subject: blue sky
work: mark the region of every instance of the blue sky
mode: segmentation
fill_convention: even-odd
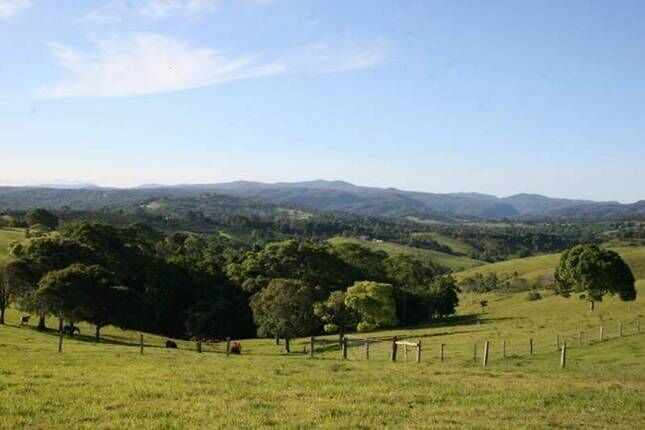
[[[508,1],[322,0],[0,0],[0,184],[12,184],[84,181],[113,186],[129,186],[147,183],[202,183],[234,180],[289,181],[316,179],[341,179],[360,184],[436,192],[476,191],[500,195],[528,192],[557,196],[632,202],[645,197],[645,1]]]

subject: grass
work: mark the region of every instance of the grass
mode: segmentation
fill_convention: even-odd
[[[17,241],[24,240],[24,229],[2,227],[4,228],[0,228],[0,260],[6,259],[9,254],[9,246],[12,242]]]
[[[430,250],[406,246],[389,242],[379,242],[368,240],[364,240],[356,238],[348,238],[339,236],[329,239],[329,242],[333,244],[348,243],[355,243],[366,247],[373,250],[379,250],[384,251],[391,255],[397,255],[402,254],[411,255],[422,260],[430,260],[452,270],[456,271],[470,268],[484,264],[483,262],[466,257]]]
[[[543,292],[545,299],[529,303],[523,294],[482,296],[490,302],[485,314],[479,314],[481,296],[463,295],[458,316],[448,323],[371,333],[371,359],[366,362],[362,345],[350,344],[348,360],[341,360],[336,336],[319,338],[314,360],[302,352],[309,340],[297,339],[292,342],[293,354],[287,355],[269,339],[242,340],[243,355],[226,357],[222,343],[205,345],[203,354],[196,353],[192,342],[179,341],[180,350],[161,349],[164,338],[145,334],[145,355],[138,354],[138,333],[105,328],[105,343],[95,344],[91,339],[92,327],[81,325],[83,336],[65,340],[63,353],[56,354],[57,335],[9,325],[0,328],[0,428],[270,428],[597,428],[641,428],[645,416],[645,334],[635,334],[634,320],[645,317],[645,281],[638,280],[639,299],[628,304],[609,297],[591,314],[584,303],[574,298],[566,299]],[[419,365],[411,358],[393,363],[388,360],[390,340],[393,335],[423,341],[423,360]],[[482,341],[491,340],[490,366],[485,369],[472,359],[475,342],[480,356]],[[568,342],[568,368],[558,369],[559,354],[554,343],[556,334]],[[445,362],[439,362],[436,354],[440,343],[445,343]],[[596,340],[600,324],[605,325],[605,342]],[[528,338],[534,338],[535,355],[528,356]],[[617,337],[618,320],[624,322],[624,337]],[[507,341],[507,358],[501,358],[501,341]],[[9,322],[15,324],[20,314],[10,310]],[[583,331],[583,346],[577,346],[577,332]]]
[[[473,268],[455,273],[455,277],[459,280],[466,277],[470,277],[478,273],[484,274],[493,273],[504,276],[510,276],[517,272],[520,277],[525,279],[530,282],[535,282],[540,276],[548,276],[552,273],[560,258],[560,254],[556,253],[523,258],[513,259]],[[637,279],[645,278],[645,247],[632,247],[625,246],[609,248],[619,253],[625,260],[632,270]]]
[[[440,244],[447,246],[451,248],[453,252],[462,254],[466,255],[475,250],[473,247],[465,242],[440,233],[432,232],[419,232],[417,233],[413,233],[412,237],[422,239],[430,239],[435,241]]]

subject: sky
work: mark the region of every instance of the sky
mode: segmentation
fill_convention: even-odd
[[[645,197],[645,1],[388,0],[0,0],[0,185],[89,182],[104,186],[128,187],[143,184],[209,183],[248,179],[267,182],[336,179],[366,185],[432,192],[480,192],[503,196],[524,192],[560,197],[633,202]]]

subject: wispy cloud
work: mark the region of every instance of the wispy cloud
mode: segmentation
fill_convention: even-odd
[[[381,44],[370,44],[372,45],[361,44],[351,41],[340,39],[332,41],[325,41],[309,45],[303,50],[299,50],[292,55],[290,61],[294,68],[300,69],[309,73],[318,74],[334,73],[367,68],[378,65],[386,60],[385,51]]]
[[[220,0],[143,0],[139,1],[123,0],[112,0],[92,11],[84,17],[84,20],[101,23],[118,23],[129,17],[157,18],[158,19],[176,16],[192,17],[215,10],[220,2]]]
[[[136,33],[125,37],[113,38],[97,42],[95,52],[86,52],[58,43],[48,43],[49,47],[59,66],[71,73],[70,78],[46,87],[40,93],[46,97],[123,97],[168,92],[208,86],[236,80],[247,79],[279,74],[286,72],[287,66],[279,62],[260,63],[254,56],[229,57],[214,49],[193,47],[182,41],[158,34],[148,33]]]
[[[14,16],[31,6],[31,0],[0,0],[0,19],[6,19]]]

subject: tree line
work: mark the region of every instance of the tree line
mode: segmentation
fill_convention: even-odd
[[[203,235],[185,232],[163,233],[144,224],[135,224],[119,227],[97,222],[66,223],[56,231],[13,244],[10,250],[11,258],[0,267],[0,321],[4,320],[5,309],[10,305],[40,317],[38,327],[44,330],[47,315],[73,324],[82,321],[93,324],[99,340],[101,328],[110,325],[123,328],[147,331],[178,338],[216,339],[225,337],[274,336],[289,337],[327,332],[341,332],[420,323],[452,315],[458,302],[457,287],[452,277],[444,276],[438,266],[406,256],[391,256],[353,244],[333,246],[324,241],[294,239],[241,249],[230,247],[226,240],[217,235]]]

